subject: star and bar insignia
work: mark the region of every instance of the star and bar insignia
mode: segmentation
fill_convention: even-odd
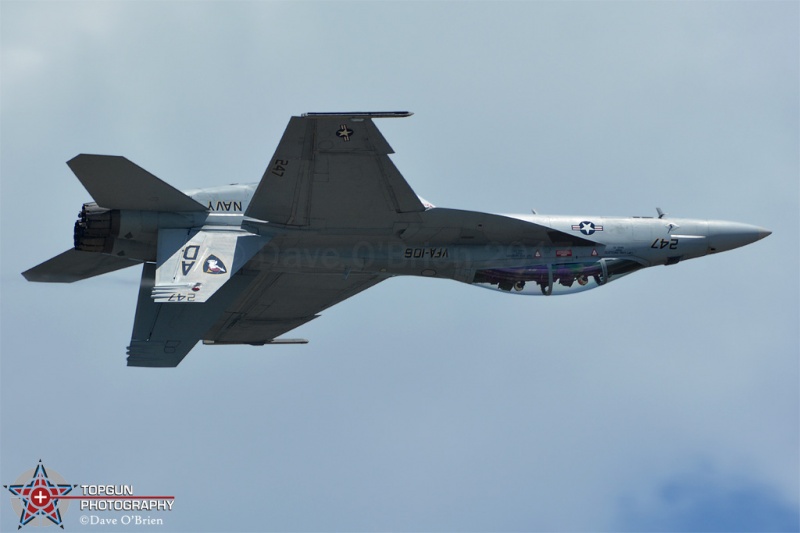
[[[572,231],[579,231],[585,235],[592,235],[596,231],[603,231],[603,225],[596,225],[590,221],[584,221],[577,225],[572,225]]]
[[[346,124],[342,124],[339,129],[336,133],[337,136],[341,138],[346,142],[350,141],[350,137],[354,134],[353,130],[348,128]]]

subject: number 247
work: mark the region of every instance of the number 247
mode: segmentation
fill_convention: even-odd
[[[663,249],[667,247],[670,249],[677,249],[679,241],[676,237],[668,240],[666,239],[655,239],[652,244],[650,248],[657,249]]]

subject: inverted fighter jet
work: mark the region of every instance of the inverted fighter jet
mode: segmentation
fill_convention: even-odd
[[[70,283],[136,265],[143,269],[127,362],[128,366],[175,367],[200,340],[206,345],[307,343],[305,339],[287,339],[280,336],[317,317],[318,313],[392,276],[407,275],[451,279],[509,294],[550,296],[591,290],[648,266],[665,265],[741,247],[768,236],[770,231],[743,223],[667,217],[659,208],[657,217],[620,217],[541,215],[502,215],[437,207],[417,196],[387,155],[393,152],[372,119],[411,116],[409,112],[351,113],[309,113],[291,119],[260,183],[180,192],[122,156],[80,154],[67,163],[95,201],[84,204],[74,227],[74,247],[22,274],[30,281]]]

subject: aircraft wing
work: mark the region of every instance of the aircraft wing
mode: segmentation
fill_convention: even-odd
[[[232,277],[207,301],[201,304],[191,303],[160,303],[153,300],[151,293],[156,277],[155,264],[144,264],[142,279],[131,342],[128,351],[128,366],[159,367],[176,367],[201,338],[207,344],[268,344],[285,342],[275,338],[317,317],[317,313],[380,282],[384,277],[375,275],[352,273],[346,278],[341,274],[309,274],[281,273],[244,269]]]
[[[292,117],[252,199],[246,212],[246,216],[276,224],[313,229],[342,228],[391,228],[402,214],[422,213],[425,209],[419,199],[388,157],[393,151],[372,121],[373,118],[409,116],[406,112],[389,113],[307,114],[300,117]]]
[[[203,337],[205,344],[252,344],[257,345],[271,343],[276,337],[318,317],[319,312],[379,283],[387,277],[371,274],[354,272],[345,277],[342,273],[303,273],[263,272],[258,274],[246,294],[228,308]]]

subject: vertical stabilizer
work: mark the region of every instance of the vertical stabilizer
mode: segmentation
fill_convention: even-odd
[[[166,229],[159,231],[158,242],[158,258],[152,297],[158,303],[176,302],[199,303],[205,302],[217,291],[268,242],[268,238],[243,231],[214,231],[202,230],[191,233],[187,230],[179,229]]]

